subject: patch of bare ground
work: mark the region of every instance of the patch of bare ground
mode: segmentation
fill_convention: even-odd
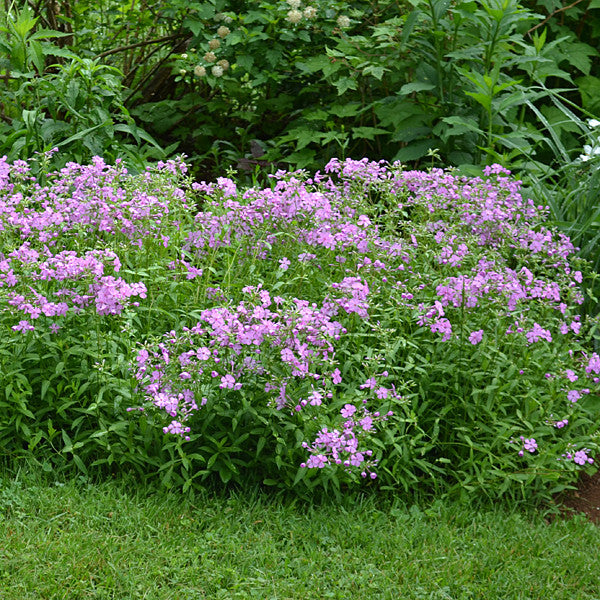
[[[600,526],[600,471],[591,476],[582,473],[577,489],[565,493],[559,500],[562,507],[560,512],[566,517],[582,513],[590,520]]]

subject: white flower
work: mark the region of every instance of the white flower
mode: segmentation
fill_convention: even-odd
[[[317,9],[311,6],[309,6],[304,9],[303,13],[305,18],[310,19],[312,19],[316,18],[317,14]]]
[[[584,153],[579,156],[579,158],[582,162],[586,162],[592,159],[593,155],[594,156],[600,155],[600,145],[593,147],[589,145],[584,145],[583,149]],[[599,142],[600,144],[600,139]]]
[[[179,72],[180,75],[183,76],[186,74],[186,70],[184,69],[180,69]]]
[[[219,77],[223,75],[223,67],[219,65],[214,65],[211,70],[212,74],[216,77]]]
[[[302,12],[296,9],[292,9],[287,13],[287,17],[286,18],[290,23],[295,24],[296,24],[301,21],[302,17]]]
[[[206,53],[205,52],[204,59],[205,61],[211,63],[216,61],[216,56],[214,52],[210,51]]]
[[[286,0],[288,5],[293,9],[297,9],[299,8],[301,4],[301,0]]]
[[[181,55],[181,59],[182,59],[186,60],[188,57],[189,56],[185,53]]]
[[[215,50],[219,48],[221,44],[220,40],[215,38],[216,39],[211,39],[208,43],[208,45],[211,50]]]
[[[221,67],[223,70],[224,71],[228,70],[230,65],[228,61],[229,60],[224,59],[217,61],[217,65],[221,66]]]
[[[595,128],[599,126],[600,126],[600,121],[596,119],[592,119],[588,121],[588,126],[591,128]]]
[[[206,71],[205,67],[201,65],[197,65],[194,69],[194,75],[198,77],[202,77],[206,75]]]
[[[231,31],[228,27],[224,26],[220,26],[217,30],[217,35],[222,38],[224,38],[228,36],[229,35]]]
[[[343,15],[339,15],[337,19],[337,23],[340,28],[346,28],[350,27],[350,20],[347,16]]]

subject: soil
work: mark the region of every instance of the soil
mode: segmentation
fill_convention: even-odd
[[[577,490],[574,490],[565,495],[561,502],[564,508],[560,511],[566,516],[582,513],[590,520],[600,526],[600,471],[592,476],[582,474]]]

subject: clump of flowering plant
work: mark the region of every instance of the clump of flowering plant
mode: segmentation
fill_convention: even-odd
[[[323,173],[277,172],[270,187],[242,189],[226,176],[213,183],[187,181],[182,161],[165,162],[137,177],[97,160],[88,167],[70,164],[42,186],[28,176],[27,164],[0,162],[0,225],[5,233],[0,268],[1,325],[21,374],[32,348],[54,343],[74,368],[73,346],[90,355],[107,340],[98,368],[107,378],[111,347],[117,365],[124,344],[133,350],[128,374],[113,366],[111,380],[130,399],[102,412],[103,430],[63,439],[70,452],[95,440],[115,460],[157,465],[160,473],[186,487],[211,474],[240,481],[250,476],[280,486],[340,485],[365,480],[410,489],[415,486],[450,493],[533,494],[570,485],[581,468],[593,469],[599,419],[600,359],[592,346],[598,323],[580,314],[588,268],[567,237],[546,226],[547,210],[522,196],[519,183],[500,165],[489,166],[481,178],[466,178],[446,170],[405,171],[400,164],[332,160]],[[158,458],[149,459],[147,434],[154,430],[164,436]],[[33,414],[25,404],[20,416],[33,425],[38,415],[52,414],[46,405]],[[48,397],[48,386],[40,383],[19,398]],[[139,418],[140,428],[136,445],[130,432]],[[20,431],[14,419],[3,433]],[[55,435],[38,430],[41,440]]]

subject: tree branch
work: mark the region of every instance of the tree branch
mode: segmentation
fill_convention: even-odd
[[[115,48],[106,51],[96,56],[95,58],[103,58],[109,55],[113,54],[134,48],[141,47],[153,44],[160,43],[185,37],[188,34],[182,33],[178,33],[151,40],[148,40]]]
[[[529,35],[534,31],[549,21],[553,17],[557,14],[563,12],[572,8],[584,0],[576,0],[572,4],[555,10],[551,14],[538,24],[529,30],[528,30],[526,34]]]

